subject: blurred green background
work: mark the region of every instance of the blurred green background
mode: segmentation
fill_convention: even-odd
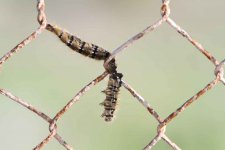
[[[214,66],[195,48],[166,23],[162,26],[135,43],[117,56],[118,70],[124,74],[124,80],[133,86],[154,108],[163,118],[167,116],[208,83],[214,79]],[[102,63],[84,57],[72,51],[63,44],[51,32],[45,31],[41,35],[6,62],[1,70],[0,77],[0,87],[8,90],[25,100],[52,117],[85,85],[104,71]],[[127,91],[121,88],[118,110],[116,114],[116,119],[111,123],[105,123],[100,116],[104,109],[98,105],[106,98],[100,91],[104,89],[107,83],[107,78],[88,92],[58,122],[58,133],[77,150],[141,150],[156,134],[157,122],[149,114]],[[154,22],[160,17],[161,0],[143,0],[139,1],[125,0],[46,0],[46,12],[49,22],[55,23],[87,41],[94,43],[111,51],[135,34]],[[221,83],[202,97],[167,126],[167,136],[184,150],[213,150],[225,150],[225,121],[224,117],[225,111],[225,88]],[[224,43],[225,33],[225,19],[224,13],[225,1],[221,0],[213,1],[191,0],[187,1],[171,0],[171,17],[188,32],[219,60],[225,59]],[[39,117],[0,94],[0,150],[30,150],[48,135],[48,124]],[[1,35],[0,44],[0,56],[6,53],[38,27],[36,7],[36,1],[20,0],[0,0],[0,31]],[[42,149],[46,150],[63,150],[64,148],[54,139]],[[165,142],[161,141],[152,149],[157,150],[164,150],[171,149]]]

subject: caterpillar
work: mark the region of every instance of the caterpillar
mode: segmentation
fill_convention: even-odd
[[[65,31],[56,25],[47,24],[46,29],[51,32],[58,36],[58,38],[70,48],[75,51],[85,56],[87,56],[93,59],[98,60],[102,60],[106,61],[107,59],[111,54],[111,53],[104,49],[94,44],[83,41],[79,38],[77,36],[73,35],[68,32]],[[110,73],[116,72],[117,64],[116,66],[115,59],[112,59],[108,64],[107,71]]]
[[[79,53],[80,53],[85,56],[87,56],[94,59],[99,60],[105,60],[110,54],[109,52],[102,48],[94,44],[83,41],[79,38],[76,36],[72,35],[69,33],[63,30],[57,26],[56,25],[52,25],[48,24],[46,28],[48,30],[56,34],[60,39],[60,40],[73,50],[74,50]]]
[[[113,117],[114,117],[114,113],[116,109],[116,107],[118,103],[118,100],[117,102],[119,92],[121,85],[121,79],[123,75],[120,73],[112,73],[114,74],[110,74],[107,88],[103,91],[102,92],[106,94],[106,99],[99,105],[103,105],[105,109],[102,115],[104,118],[106,122],[112,121]]]
[[[47,24],[46,29],[51,32],[58,36],[58,38],[70,48],[75,51],[83,55],[96,60],[104,60],[104,63],[111,55],[111,53],[104,49],[94,44],[83,41],[79,38],[77,36],[73,35],[68,32],[65,31],[56,25]],[[121,86],[121,79],[123,75],[121,73],[117,73],[117,66],[114,58],[108,64],[108,68],[105,68],[108,73],[110,74],[109,77],[107,88],[103,91],[106,95],[105,101],[100,104],[105,107],[103,108],[105,109],[102,115],[102,117],[104,117],[107,122],[111,121],[114,116],[114,112],[116,108],[119,91],[119,89]]]

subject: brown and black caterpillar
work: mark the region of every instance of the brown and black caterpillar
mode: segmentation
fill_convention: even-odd
[[[116,109],[118,96],[120,87],[121,87],[121,79],[123,75],[120,73],[114,73],[110,74],[107,88],[103,91],[102,92],[106,94],[106,99],[100,104],[103,105],[105,109],[102,115],[102,117],[105,117],[105,121],[107,121],[107,122],[112,120],[114,116],[114,112]]]
[[[48,24],[46,28],[46,29],[50,31],[59,37],[60,40],[73,50],[83,55],[91,58],[97,60],[102,60],[106,61],[111,55],[111,53],[104,49],[94,44],[83,41],[80,38],[65,31],[59,27],[55,25]],[[123,75],[121,73],[117,73],[117,66],[114,58],[108,64],[108,68],[107,66],[106,71],[110,74],[107,88],[103,91],[106,95],[106,99],[100,104],[103,105],[105,109],[102,115],[105,119],[106,122],[111,121],[114,116],[114,113],[116,108],[119,91],[119,90],[121,86],[121,79]]]
[[[56,34],[60,39],[60,40],[73,50],[77,52],[83,54],[81,55],[87,56],[94,59],[101,60],[105,60],[110,54],[109,52],[102,48],[94,44],[93,44],[83,41],[79,38],[61,29],[57,26],[56,25],[52,25],[48,24],[46,28],[48,30]]]

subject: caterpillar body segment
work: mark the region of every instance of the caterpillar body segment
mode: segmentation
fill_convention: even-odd
[[[110,74],[108,83],[107,88],[103,91],[102,92],[106,94],[106,99],[101,103],[99,104],[104,106],[104,111],[102,115],[102,116],[106,122],[108,122],[112,121],[113,117],[115,116],[115,112],[118,102],[118,96],[121,85],[121,79],[123,75],[120,73],[115,72],[115,73]]]
[[[77,36],[73,35],[68,32],[65,31],[59,27],[55,25],[48,24],[46,28],[48,30],[52,32],[58,36],[62,42],[66,44],[69,47],[75,51],[82,54],[82,55],[87,56],[94,59],[99,60],[105,60],[111,55],[109,52],[102,48],[94,44],[83,41],[79,38]]]

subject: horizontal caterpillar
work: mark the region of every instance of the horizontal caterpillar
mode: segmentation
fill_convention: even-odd
[[[106,99],[99,105],[103,105],[105,109],[102,115],[102,117],[104,117],[106,122],[112,121],[112,119],[114,116],[114,112],[115,112],[118,101],[117,102],[120,86],[121,88],[121,79],[123,75],[120,73],[114,73],[110,75],[107,88],[103,91],[106,95]]]
[[[106,62],[107,58],[111,55],[111,53],[104,49],[94,44],[83,41],[79,38],[78,37],[67,32],[62,29],[56,25],[47,24],[46,29],[57,35],[60,40],[73,50],[85,56],[87,56],[93,59],[100,60],[105,60]],[[116,66],[115,59],[113,59],[108,63],[108,67],[105,69],[110,73],[116,72],[117,64]]]
[[[109,52],[102,48],[94,44],[88,43],[75,36],[70,34],[70,33],[64,31],[57,26],[56,25],[52,25],[48,24],[46,28],[48,30],[54,33],[59,37],[61,41],[67,45],[69,47],[77,52],[83,54],[81,55],[87,56],[94,59],[101,60],[105,60],[110,54]]]
[[[111,55],[111,53],[104,49],[94,44],[83,41],[80,38],[65,31],[59,27],[55,25],[47,24],[46,29],[57,35],[60,40],[73,50],[83,55],[91,58],[97,60],[102,60],[106,61]],[[106,94],[106,99],[100,104],[103,105],[105,110],[104,111],[102,115],[102,117],[104,117],[107,122],[111,121],[114,116],[114,112],[116,108],[119,91],[119,89],[121,86],[121,79],[123,75],[121,73],[117,73],[117,66],[114,58],[108,64],[108,68],[105,68],[108,73],[110,74],[108,84],[106,90],[102,91]]]

